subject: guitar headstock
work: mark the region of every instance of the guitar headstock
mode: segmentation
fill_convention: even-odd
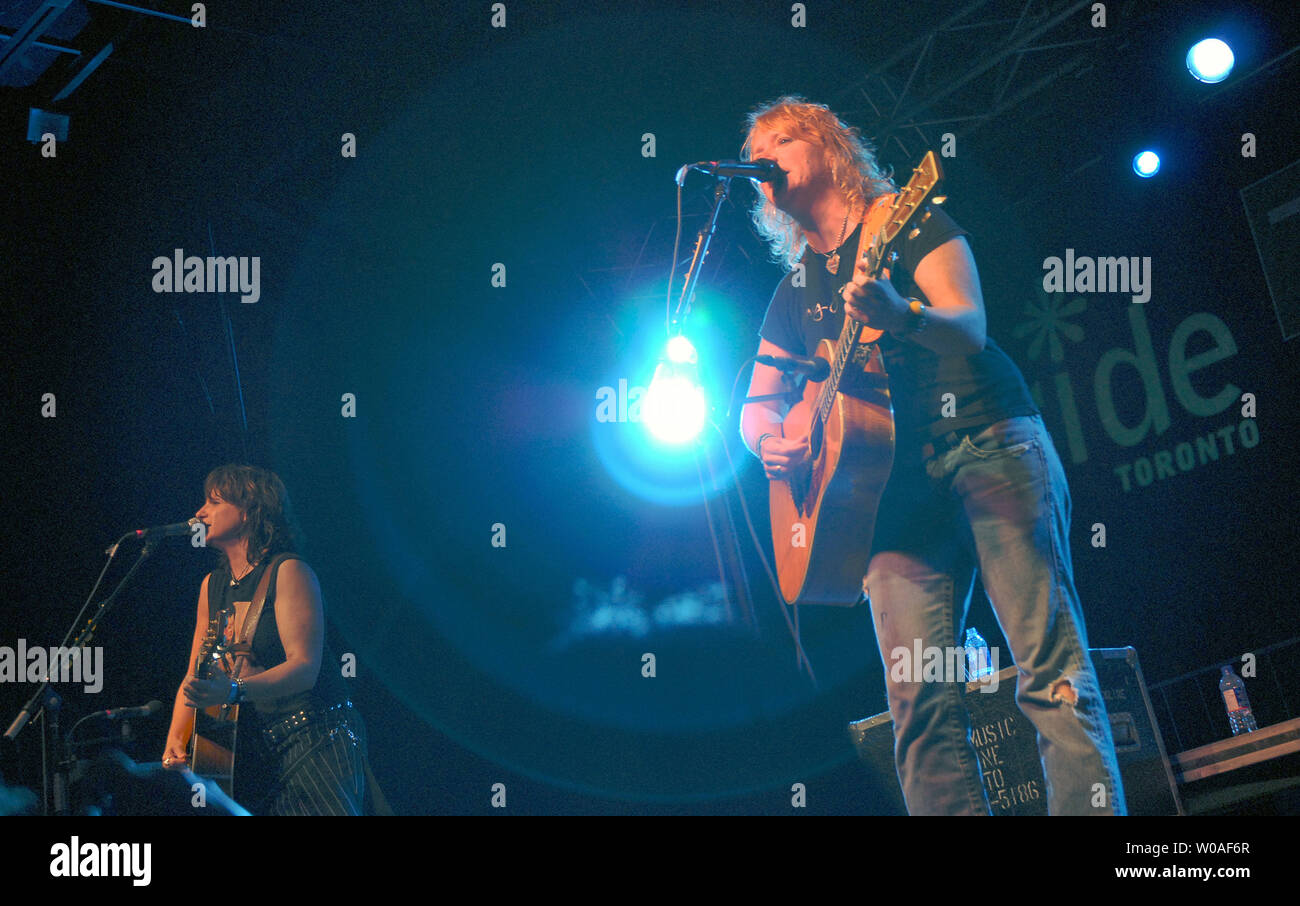
[[[931,198],[943,176],[942,168],[934,152],[929,150],[920,163],[913,171],[912,177],[899,193],[891,208],[890,216],[881,232],[885,244],[892,241],[913,218],[920,214],[922,221],[930,216],[924,205],[928,199],[937,204],[942,204],[946,197],[938,196]]]
[[[193,665],[193,676],[202,679],[208,678],[208,667],[219,640],[219,627],[211,623]]]
[[[226,628],[232,612],[226,610],[219,610],[214,620],[210,621],[208,629],[195,661],[193,675],[201,679],[206,679],[210,677],[212,664],[220,658],[224,651]]]
[[[863,254],[863,261],[859,266],[871,274],[877,273],[881,265],[885,250],[914,219],[919,223],[908,233],[908,238],[914,238],[919,231],[919,225],[931,216],[929,205],[938,205],[946,201],[946,196],[934,195],[943,177],[943,172],[937,156],[933,151],[928,151],[913,172],[908,182],[899,192],[893,202],[885,222],[878,232],[871,245]]]

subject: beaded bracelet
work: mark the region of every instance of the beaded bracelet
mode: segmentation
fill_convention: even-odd
[[[928,322],[928,318],[925,305],[918,298],[908,298],[911,318],[905,328],[900,332],[894,332],[894,336],[902,338],[914,335],[922,331]]]

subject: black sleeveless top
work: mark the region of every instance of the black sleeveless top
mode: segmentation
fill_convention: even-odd
[[[249,703],[264,725],[300,710],[318,711],[346,701],[347,697],[340,673],[339,662],[326,643],[322,650],[321,667],[315,688],[289,696]],[[267,596],[252,644],[252,655],[257,667],[267,670],[285,662],[287,658],[280,638],[274,605],[279,568],[268,584]],[[257,586],[272,557],[267,557],[233,587],[228,562],[224,562],[210,574],[208,599],[209,617],[214,609],[228,608],[238,601],[251,601],[256,592]]]

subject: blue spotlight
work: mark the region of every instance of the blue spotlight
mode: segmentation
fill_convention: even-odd
[[[669,361],[678,364],[695,364],[698,360],[697,350],[688,338],[681,334],[670,339],[667,345],[666,354]]]
[[[664,443],[678,445],[689,443],[699,435],[705,424],[707,408],[702,388],[689,372],[694,369],[675,367],[669,363],[660,363],[642,402],[642,422],[654,437]]]
[[[1216,38],[1209,38],[1196,43],[1189,51],[1186,58],[1186,65],[1193,76],[1200,81],[1211,84],[1220,82],[1227,78],[1234,66],[1234,54],[1226,43]]]
[[[1159,156],[1153,151],[1147,150],[1139,153],[1133,159],[1133,168],[1138,177],[1149,178],[1153,176],[1159,171],[1161,162]]]

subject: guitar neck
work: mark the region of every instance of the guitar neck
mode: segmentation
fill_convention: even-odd
[[[830,373],[819,393],[816,409],[819,422],[824,422],[839,390],[842,374],[862,333],[864,325],[846,314],[836,346],[835,360],[831,364]],[[854,279],[863,274],[869,279],[875,279],[882,269],[883,259],[882,231],[878,232],[866,250],[859,253],[854,259],[862,262],[855,267]]]

